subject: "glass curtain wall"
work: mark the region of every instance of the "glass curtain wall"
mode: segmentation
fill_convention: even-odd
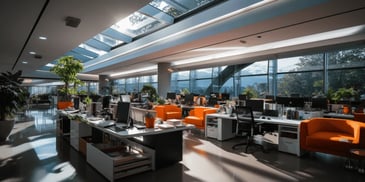
[[[322,53],[318,53],[278,59],[259,61],[238,69],[233,66],[222,66],[176,72],[172,73],[170,90],[179,93],[186,88],[192,93],[209,96],[210,92],[229,93],[231,97],[236,97],[246,89],[250,89],[256,91],[256,97],[263,98],[267,95],[279,95],[284,96],[297,95],[305,97],[318,96],[325,96],[328,90],[337,90],[340,88],[354,88],[360,95],[365,93],[365,84],[362,79],[365,78],[365,48],[359,47],[360,48],[347,49]],[[115,87],[118,92],[128,92],[139,91],[144,84],[152,84],[157,90],[157,75],[130,78],[115,80]]]
[[[113,81],[113,94],[116,95],[121,94],[136,93],[140,91],[144,85],[149,84],[147,85],[151,85],[157,89],[157,75],[151,75],[147,76],[144,76],[127,78],[119,79]]]

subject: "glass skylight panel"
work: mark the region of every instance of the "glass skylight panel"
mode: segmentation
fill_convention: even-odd
[[[122,43],[124,42],[116,39],[114,39],[112,38],[102,34],[99,34],[94,37],[94,38],[112,47],[113,47]]]
[[[162,23],[155,19],[151,17],[142,14],[138,12],[134,12],[133,14],[124,19],[123,19],[115,24],[110,28],[112,28],[119,31],[120,32],[132,37],[135,37],[152,31],[162,27],[163,26],[164,26]]]
[[[177,9],[174,7],[165,2],[166,1],[160,0],[155,0],[151,2],[150,1],[150,6],[151,5],[164,12],[176,18],[177,17],[178,17],[184,13],[185,12],[183,8],[182,10]]]
[[[155,0],[149,3],[151,5],[172,16],[176,18],[182,15],[199,8],[203,6],[218,0]]]
[[[95,53],[99,55],[100,56],[105,54],[108,52],[101,50],[97,49],[86,44],[83,43],[78,46],[87,50]]]

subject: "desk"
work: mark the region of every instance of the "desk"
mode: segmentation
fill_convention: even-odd
[[[350,114],[333,113],[332,113],[326,113],[322,115],[325,117],[329,118],[333,118],[348,119],[352,119],[350,120],[354,119],[354,115]]]
[[[117,138],[128,139],[145,146],[149,147],[155,151],[155,164],[156,168],[161,168],[173,164],[182,160],[182,131],[191,128],[187,126],[182,126],[164,129],[156,128],[152,128],[138,129],[134,127],[120,131],[116,131],[112,129],[100,127],[92,121],[89,121],[88,124],[93,127],[92,135],[101,136],[100,132],[109,134]]]
[[[278,130],[279,136],[278,147],[279,151],[295,154],[298,156],[300,156],[299,129],[299,127],[301,120],[293,120],[285,119],[277,117],[266,116],[262,116],[259,118],[255,118],[255,121],[269,124],[273,124],[278,125]],[[233,117],[227,114],[213,113],[215,114],[207,114],[206,119],[205,136],[208,137],[215,138],[219,140],[223,140],[235,137],[233,122],[236,118],[235,116]]]
[[[72,132],[72,142],[69,143],[76,149],[80,148],[77,142],[79,136],[88,135],[90,132],[83,132],[79,129],[81,125],[87,131],[91,130],[91,134],[92,142],[86,144],[86,161],[111,181],[130,175],[148,170],[153,170],[174,164],[182,160],[183,150],[183,131],[190,128],[189,126],[180,126],[163,129],[157,127],[153,128],[138,129],[134,127],[118,131],[109,128],[102,127],[103,122],[109,122],[102,119],[90,118],[85,118],[80,121],[71,121],[73,127]],[[120,143],[124,143],[129,148],[134,148],[142,154],[143,161],[138,161],[134,163],[135,157],[129,161],[122,157],[109,155],[112,153],[113,155],[121,150]],[[65,115],[74,116],[76,114],[69,114],[65,112],[61,112]],[[131,168],[132,165],[137,167],[139,169]],[[115,149],[115,152],[110,151]]]

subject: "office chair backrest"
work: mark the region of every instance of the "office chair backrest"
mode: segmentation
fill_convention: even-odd
[[[253,112],[251,107],[247,106],[236,106],[236,110],[235,113],[236,111],[237,120],[240,121],[247,121],[252,123],[253,125],[254,121],[254,117]]]

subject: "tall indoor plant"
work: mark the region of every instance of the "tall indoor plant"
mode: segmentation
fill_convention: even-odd
[[[72,95],[77,93],[77,85],[82,83],[82,81],[77,78],[77,74],[83,70],[83,64],[72,56],[64,56],[59,59],[57,63],[54,67],[52,67],[50,71],[58,75],[60,78],[64,83],[64,85],[62,89],[60,89],[60,93],[63,94],[59,99],[58,104],[58,108],[61,109],[67,108],[68,106],[72,105],[71,98],[72,100]],[[73,87],[71,87],[71,84],[73,84]]]
[[[12,129],[15,121],[14,116],[20,109],[26,105],[26,91],[21,85],[23,81],[21,77],[22,71],[18,71],[15,73],[7,72],[1,73],[0,78],[0,93],[1,97],[0,102],[0,141],[5,141]]]

